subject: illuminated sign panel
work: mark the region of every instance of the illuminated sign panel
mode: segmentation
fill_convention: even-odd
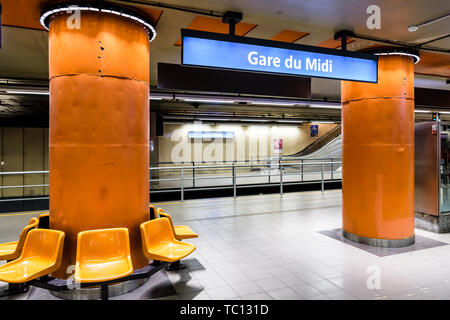
[[[241,37],[190,30],[182,29],[182,64],[186,65],[230,69],[285,74],[301,76],[317,77],[377,83],[378,57],[373,54],[352,52],[304,45]]]
[[[193,138],[212,139],[220,138],[227,139],[233,139],[234,137],[234,132],[222,131],[189,131],[188,134],[188,138]]]

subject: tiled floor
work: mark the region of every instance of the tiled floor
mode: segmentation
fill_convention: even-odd
[[[373,299],[450,299],[450,246],[446,245],[385,256],[379,256],[320,233],[320,231],[341,228],[341,191],[337,191],[291,193],[281,196],[276,194],[228,198],[207,199],[156,204],[172,215],[176,224],[187,224],[201,236],[197,239],[190,240],[198,247],[196,251],[183,262],[190,268],[182,271],[172,271],[166,273],[176,293],[161,299]],[[31,216],[0,216],[0,242],[14,240],[22,227]],[[152,288],[150,282],[135,292],[117,298],[122,299],[150,298],[148,291]],[[416,229],[416,234],[426,238],[450,243],[450,234],[436,234]],[[49,295],[35,293],[17,297],[24,299],[43,299]],[[370,289],[371,285],[379,283],[379,288]]]

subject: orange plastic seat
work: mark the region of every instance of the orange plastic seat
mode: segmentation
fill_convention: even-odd
[[[170,214],[164,212],[163,209],[159,208],[157,210],[158,215],[161,217],[167,218],[169,221],[174,234],[176,239],[179,240],[195,238],[198,238],[198,234],[195,233],[189,226],[179,225],[174,225],[171,217]]]
[[[9,283],[24,283],[48,274],[58,269],[61,265],[63,248],[63,243],[65,234],[61,231],[44,229],[33,229],[28,232],[22,252],[19,258],[4,265],[0,266],[0,280]]]
[[[26,239],[26,237],[29,231],[38,226],[39,222],[37,218],[31,218],[27,226],[22,230],[18,241],[16,241],[0,244],[0,260],[13,260],[18,259],[20,255]]]
[[[142,241],[144,253],[149,259],[168,262],[175,262],[189,255],[196,249],[195,245],[179,241],[175,239],[169,220],[166,218],[159,218],[145,222],[140,225]]]
[[[84,231],[78,234],[77,243],[76,263],[75,272],[75,281],[82,283],[102,282],[121,278],[129,275],[133,273],[133,269],[130,250],[129,235],[127,228],[112,228],[110,229],[104,229]]]

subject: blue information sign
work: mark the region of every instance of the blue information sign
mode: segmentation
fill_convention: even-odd
[[[361,53],[295,44],[258,39],[218,34],[182,29],[182,64],[187,65],[241,70],[327,78],[377,83],[378,56],[366,53]]]

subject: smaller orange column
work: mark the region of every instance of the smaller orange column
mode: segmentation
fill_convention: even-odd
[[[379,56],[378,75],[378,84],[342,81],[342,85],[343,163],[343,195],[343,233],[346,238],[369,245],[388,247],[401,247],[414,243],[414,64],[411,56],[399,55]]]

